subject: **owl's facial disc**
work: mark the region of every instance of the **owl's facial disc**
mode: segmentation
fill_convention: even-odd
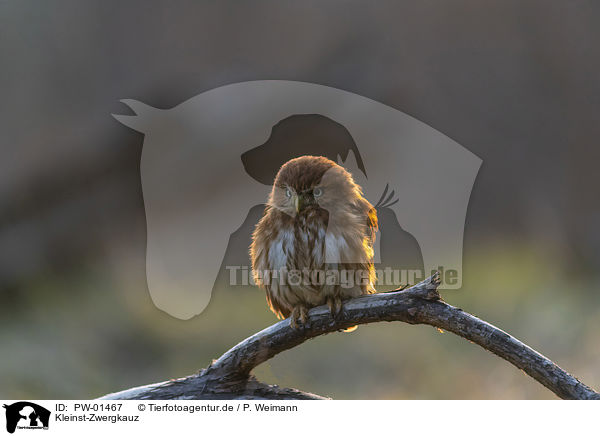
[[[358,189],[352,180],[351,175],[333,161],[321,156],[301,156],[287,162],[281,167],[274,180],[273,189],[269,198],[269,205],[293,217],[299,215],[301,212],[318,208],[328,211],[335,211],[351,202]]]

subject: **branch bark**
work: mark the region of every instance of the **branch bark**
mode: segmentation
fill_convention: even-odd
[[[342,313],[337,319],[333,319],[326,305],[309,310],[309,324],[300,330],[291,329],[288,319],[279,322],[251,336],[232,348],[197,374],[179,379],[134,388],[104,396],[100,398],[117,400],[130,399],[326,399],[317,395],[258,382],[250,373],[252,369],[281,352],[299,345],[311,338],[357,325],[383,321],[400,321],[412,324],[427,324],[456,334],[488,350],[517,367],[563,399],[600,399],[600,394],[591,389],[544,356],[500,329],[460,309],[443,302],[437,289],[440,277],[436,274],[416,285],[402,290],[363,296],[345,302]]]

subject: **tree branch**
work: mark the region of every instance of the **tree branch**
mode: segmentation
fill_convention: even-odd
[[[362,296],[345,302],[342,313],[337,319],[333,319],[326,305],[309,310],[309,325],[299,330],[292,329],[288,319],[279,322],[251,336],[232,348],[199,373],[184,378],[135,388],[107,395],[100,399],[325,399],[316,395],[274,385],[268,385],[258,382],[250,373],[252,369],[281,352],[299,345],[309,339],[356,325],[384,321],[400,321],[412,324],[427,324],[454,333],[471,341],[513,364],[563,399],[600,399],[600,395],[539,353],[498,328],[442,301],[437,289],[439,278],[437,274],[408,289]]]

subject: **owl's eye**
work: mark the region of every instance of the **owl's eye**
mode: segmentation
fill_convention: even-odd
[[[285,194],[287,198],[291,198],[292,194],[292,190],[290,188],[286,188]]]
[[[317,198],[323,195],[323,189],[319,187],[316,187],[313,191],[313,195],[316,199]]]

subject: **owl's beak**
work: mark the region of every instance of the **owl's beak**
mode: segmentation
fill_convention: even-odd
[[[298,213],[304,209],[306,207],[314,203],[314,198],[313,196],[309,194],[303,193],[301,194],[296,196],[295,199],[295,204],[296,212]]]

